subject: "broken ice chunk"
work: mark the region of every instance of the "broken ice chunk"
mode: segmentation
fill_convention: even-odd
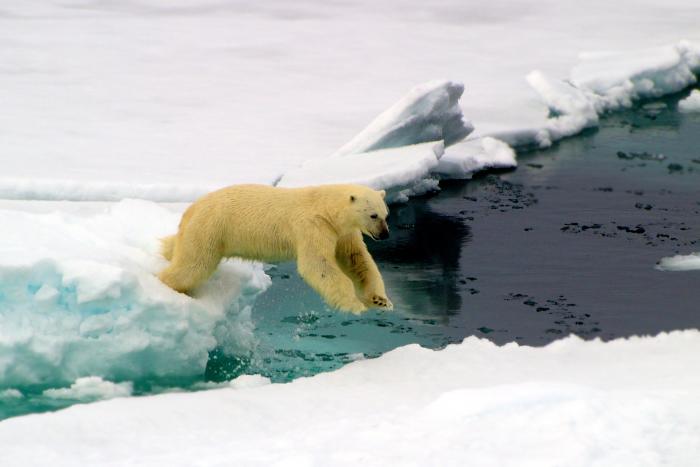
[[[449,81],[432,81],[415,87],[405,96],[388,109],[375,118],[369,125],[351,140],[335,152],[332,156],[341,156],[366,152],[381,149],[412,145],[425,142],[442,140],[448,146],[463,139],[474,130],[470,122],[464,120],[459,104],[459,100],[464,90],[463,84]]]
[[[446,149],[435,171],[443,178],[470,178],[475,173],[486,169],[503,168],[511,168],[517,166],[515,151],[507,144],[490,136],[461,142]]]

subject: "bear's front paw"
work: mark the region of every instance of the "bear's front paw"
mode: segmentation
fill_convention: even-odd
[[[371,298],[371,303],[373,307],[379,308],[383,308],[389,310],[393,310],[393,303],[386,297],[374,294]]]

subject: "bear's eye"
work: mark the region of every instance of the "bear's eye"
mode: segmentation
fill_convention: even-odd
[[[377,219],[378,217],[379,216],[375,213],[376,214],[372,214],[370,217],[373,219]]]

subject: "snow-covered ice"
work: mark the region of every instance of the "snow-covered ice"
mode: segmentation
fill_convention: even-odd
[[[0,199],[15,200],[87,201],[118,201],[124,199],[142,199],[160,202],[189,202],[222,186],[213,184],[209,185],[203,184],[196,185],[179,183],[175,184],[162,184],[119,182],[82,181],[29,178],[18,179],[10,178],[0,178]]]
[[[224,263],[212,280],[200,289],[194,298],[174,292],[159,281],[154,274],[166,264],[157,252],[158,238],[176,231],[179,214],[151,202],[128,200],[112,205],[99,214],[32,213],[6,209],[0,212],[0,283],[0,389],[31,385],[66,384],[85,376],[97,376],[120,381],[138,379],[169,380],[201,375],[210,350],[216,346],[218,336],[229,346],[253,346],[249,307],[257,294],[266,288],[270,280],[260,264],[231,261]]]
[[[492,137],[484,137],[461,142],[447,148],[444,155],[440,159],[434,171],[444,178],[457,178],[462,179],[469,178],[476,172],[488,169],[496,169],[515,168],[517,164],[515,151],[505,143]]]
[[[700,48],[684,40],[676,45],[637,50],[629,52],[608,52],[586,53],[580,55],[580,62],[572,69],[571,80],[573,84],[595,96],[595,104],[599,110],[610,110],[630,106],[634,100],[657,97],[681,91],[697,81],[696,73],[700,72]]]
[[[695,254],[683,255],[678,255],[661,259],[657,266],[657,269],[668,271],[679,271],[700,270],[700,253],[693,253]]]
[[[307,161],[331,156],[341,148],[363,151],[391,136],[392,127],[377,126],[361,131],[376,116],[407,98],[406,91],[441,78],[451,83],[446,94],[438,91],[434,109],[448,110],[433,131],[422,132],[421,140],[457,122],[457,108],[451,105],[464,85],[459,107],[475,129],[469,137],[493,136],[511,145],[535,142],[545,145],[595,122],[590,105],[598,112],[634,99],[668,93],[693,83],[700,63],[697,2],[691,0],[592,2],[546,0],[535,2],[493,1],[478,6],[452,0],[425,2],[414,0],[327,2],[312,0],[292,5],[281,1],[241,2],[138,0],[106,3],[93,0],[32,2],[4,1],[0,18],[0,120],[3,146],[0,193],[3,198],[102,200],[136,197],[162,201],[188,201],[213,188],[243,182],[271,184]],[[550,115],[549,106],[567,113]]]
[[[424,194],[425,180],[430,178],[431,171],[437,167],[444,152],[444,143],[436,141],[395,148],[377,150],[369,152],[309,160],[300,167],[286,173],[278,182],[276,186],[289,187],[305,186],[313,184],[354,183],[366,185],[378,190],[383,189],[389,190],[387,202],[404,200],[406,194]],[[433,183],[431,187],[436,188],[437,184]]]
[[[527,77],[528,82],[539,94],[554,114],[536,135],[537,142],[542,146],[547,146],[559,139],[576,134],[585,128],[597,125],[599,114],[631,106],[635,101],[657,97],[678,92],[695,83],[700,72],[700,47],[683,40],[677,45],[621,52],[581,53],[577,64],[572,69],[568,80],[552,80],[540,71],[533,71]]]
[[[410,196],[418,195],[437,188],[437,182],[430,172],[440,172],[438,161],[443,156],[445,147],[463,140],[473,129],[470,123],[465,121],[458,103],[464,87],[459,83],[435,81],[414,88],[405,96],[376,118],[355,137],[330,156],[308,160],[299,167],[286,172],[277,183],[278,186],[300,186],[331,183],[355,183],[367,185],[375,189],[389,190],[387,202],[404,201]],[[487,169],[491,161],[487,153],[480,159],[484,162],[476,168],[476,158],[471,161],[472,171]],[[458,177],[462,170],[452,170],[452,176]]]
[[[343,156],[381,149],[398,147],[433,141],[444,141],[445,145],[453,144],[463,139],[474,130],[472,125],[464,119],[458,102],[464,91],[464,86],[460,83],[436,81],[416,86],[409,93],[388,109],[374,119],[365,129],[335,152],[333,156]]]
[[[480,5],[454,1],[240,2],[175,0],[5,2],[0,6],[0,199],[114,201],[141,197],[152,202],[190,201],[216,187],[245,182],[295,186],[309,183],[357,182],[389,190],[394,201],[437,188],[438,178],[467,178],[482,169],[515,167],[514,146],[536,143],[543,146],[597,124],[600,114],[694,85],[700,72],[700,3],[691,0],[633,1],[494,0]],[[700,456],[700,383],[694,357],[700,351],[700,336],[696,330],[606,343],[568,338],[544,348],[500,347],[472,338],[437,353],[410,345],[373,360],[361,360],[335,372],[282,385],[249,375],[209,392],[125,398],[76,407],[56,413],[0,421],[1,461],[10,465],[128,464],[136,459],[146,466],[236,463],[249,465],[694,465]],[[152,275],[165,264],[157,254],[157,237],[174,232],[180,210],[134,199],[108,205],[102,212],[81,213],[86,202],[50,205],[49,212],[28,201],[0,210],[0,402],[22,399],[26,384],[42,386],[43,397],[75,400],[128,396],[131,380],[201,376],[209,350],[216,345],[247,348],[256,344],[251,328],[251,303],[270,281],[260,264],[227,261],[193,299],[170,291]],[[660,269],[698,269],[697,254],[661,260]],[[679,104],[680,109],[697,108],[697,90]]]
[[[688,97],[679,101],[678,106],[679,111],[688,113],[695,112],[700,112],[700,90],[693,90]]]
[[[242,384],[195,393],[179,393],[113,400],[74,407],[55,413],[10,419],[0,422],[3,462],[12,465],[73,465],[130,465],[137,458],[140,465],[287,465],[312,466],[373,465],[512,466],[694,466],[700,456],[700,402],[700,372],[693,371],[700,348],[700,333],[696,330],[603,342],[568,337],[540,349],[509,344],[501,347],[473,337],[437,352],[414,345],[399,348],[376,359],[354,362],[335,372],[299,379],[287,384],[271,384],[247,376]]]

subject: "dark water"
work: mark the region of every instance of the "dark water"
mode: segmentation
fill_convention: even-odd
[[[256,300],[253,312],[257,345],[247,354],[226,355],[219,349],[212,351],[205,373],[196,381],[171,381],[168,386],[191,388],[204,381],[224,381],[245,373],[259,373],[281,382],[334,369],[356,359],[374,357],[399,346],[414,343],[436,349],[474,335],[502,344],[510,342],[539,346],[573,333],[586,339],[618,337],[700,327],[700,271],[679,273],[657,271],[653,265],[664,256],[700,251],[700,114],[676,113],[676,102],[680,95],[603,118],[600,127],[560,143],[549,149],[520,153],[518,170],[483,175],[469,181],[441,182],[442,192],[390,207],[391,239],[381,242],[366,241],[381,270],[395,308],[393,312],[372,311],[359,316],[332,311],[297,275],[293,262],[270,269],[274,284]],[[29,412],[51,411],[80,401],[42,399],[40,391],[17,400],[0,400],[0,419]],[[135,395],[169,390],[151,381],[134,381]]]
[[[513,341],[529,345],[543,345],[573,333],[584,338],[612,338],[700,327],[700,272],[673,273],[654,270],[655,263],[664,256],[700,251],[700,115],[676,113],[677,96],[603,118],[600,127],[546,149],[520,153],[518,170],[481,176],[471,181],[441,182],[442,192],[393,207],[390,217],[391,239],[367,244],[380,267],[396,311],[372,312],[360,317],[330,311],[297,275],[293,264],[284,264],[271,271],[274,286],[257,300],[254,315],[260,345],[251,356],[228,358],[215,352],[206,371],[208,379],[223,380],[242,372],[260,372],[281,381],[338,367],[362,354],[370,357],[411,342],[436,349],[474,334],[501,344]]]

